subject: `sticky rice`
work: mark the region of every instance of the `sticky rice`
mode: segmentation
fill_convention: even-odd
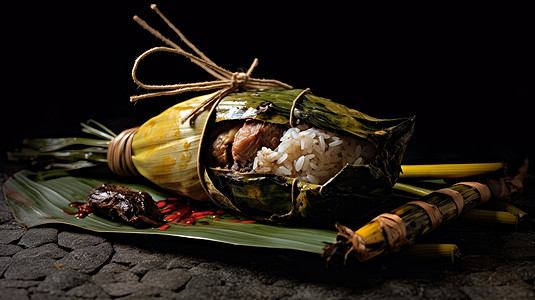
[[[320,129],[300,127],[302,128],[293,127],[284,132],[280,140],[280,144],[274,149],[263,147],[258,151],[252,166],[253,172],[262,173],[267,173],[296,178],[300,180],[316,184],[323,184],[335,175],[347,164],[358,165],[363,164],[364,160],[362,156],[362,147],[355,138],[340,136],[333,133]]]

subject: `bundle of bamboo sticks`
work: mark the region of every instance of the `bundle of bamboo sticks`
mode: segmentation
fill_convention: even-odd
[[[527,158],[513,176],[508,176],[488,178],[479,181],[465,181],[457,183],[449,187],[432,192],[424,189],[417,189],[415,193],[426,194],[420,200],[409,202],[393,210],[389,213],[381,214],[362,227],[355,231],[340,224],[335,224],[338,231],[337,242],[326,246],[323,255],[328,264],[342,261],[346,263],[348,259],[355,259],[361,262],[385,253],[397,252],[405,246],[413,244],[418,238],[430,232],[442,224],[451,221],[470,209],[492,199],[501,201],[495,203],[508,203],[520,195],[527,175],[528,163]],[[428,170],[418,170],[414,169],[407,172],[406,177],[410,177],[410,174],[429,174]],[[517,209],[509,205],[496,204],[513,212],[518,213]],[[397,188],[406,190],[410,187],[401,185]],[[480,175],[486,172],[475,172]],[[412,168],[404,168],[405,172]],[[491,164],[486,166],[492,168]]]

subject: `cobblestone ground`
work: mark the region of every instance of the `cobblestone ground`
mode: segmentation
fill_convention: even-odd
[[[327,270],[318,256],[294,252],[240,247],[185,239],[92,233],[74,227],[57,225],[25,229],[14,220],[4,199],[0,199],[0,299],[149,299],[153,298],[178,299],[432,299],[535,299],[535,196],[533,180],[517,205],[529,213],[528,219],[518,228],[501,225],[476,223],[464,220],[445,226],[429,236],[424,242],[457,243],[463,255],[454,263],[446,262],[398,261],[392,258],[381,258],[374,261],[337,270]],[[0,174],[2,181],[13,171],[8,164]]]

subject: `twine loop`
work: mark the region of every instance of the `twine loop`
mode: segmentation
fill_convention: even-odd
[[[349,255],[353,255],[361,262],[366,260],[374,256],[371,252],[366,246],[365,242],[361,236],[349,228],[338,223],[336,223],[335,226],[339,231],[337,235],[337,239],[342,238],[345,244],[350,245],[349,249],[344,253],[344,263],[348,260]]]
[[[412,201],[407,203],[407,204],[419,206],[421,208],[425,211],[429,218],[430,226],[431,224],[431,229],[436,229],[442,222],[442,218],[443,220],[442,214],[436,205],[422,201]]]
[[[459,215],[462,213],[464,206],[464,199],[462,195],[457,191],[450,188],[444,188],[436,191],[434,192],[446,195],[453,199],[455,204],[457,208],[457,215]]]
[[[135,134],[138,131],[139,127],[135,127],[122,131],[121,133],[111,140],[108,146],[107,157],[107,162],[109,167],[112,172],[121,176],[136,176],[139,174],[133,162],[132,157],[132,141]]]
[[[378,222],[379,226],[383,232],[386,239],[387,246],[386,251],[390,253],[394,252],[398,252],[403,246],[410,244],[410,241],[406,238],[407,234],[406,226],[404,222],[401,217],[395,214],[387,213],[383,213],[372,220],[372,222]]]
[[[385,237],[385,243],[380,246],[367,245],[363,237],[349,228],[338,223],[334,224],[338,230],[337,240],[345,245],[344,249],[347,249],[344,255],[344,262],[348,260],[349,255],[353,255],[359,262],[365,261],[384,252],[390,253],[399,251],[402,247],[412,243],[406,238],[407,234],[406,226],[403,220],[398,215],[389,213],[384,213],[373,219],[370,223],[376,222]],[[329,252],[333,247],[326,247],[326,251]]]
[[[480,196],[480,204],[482,204],[488,201],[491,197],[491,193],[489,188],[487,185],[477,182],[460,182],[453,185],[463,185],[468,186],[475,189],[479,194]]]
[[[129,100],[133,102],[141,99],[154,97],[164,95],[174,95],[191,91],[201,91],[219,89],[219,91],[205,101],[183,118],[181,120],[181,124],[207,107],[218,102],[224,97],[240,88],[246,90],[252,90],[278,88],[292,89],[291,85],[272,79],[259,79],[251,77],[251,73],[258,64],[256,57],[247,72],[231,72],[217,65],[205,55],[188,40],[159,10],[154,3],[151,7],[196,55],[186,51],[182,48],[164,36],[136,15],[133,19],[141,26],[170,47],[155,47],[146,51],[136,59],[132,71],[132,77],[135,83],[140,87],[150,90],[159,90],[161,91],[131,96]],[[145,84],[138,80],[137,75],[137,70],[140,62],[146,57],[154,52],[168,52],[178,54],[190,59],[190,61],[197,65],[216,78],[216,80],[203,82],[174,84],[168,85],[153,85]]]
[[[294,114],[294,113],[298,103],[299,102],[301,101],[304,95],[310,92],[310,88],[307,88],[305,89],[299,93],[292,103],[292,106],[290,110],[290,114],[289,121],[290,127],[296,127],[297,125],[296,123],[295,125]]]

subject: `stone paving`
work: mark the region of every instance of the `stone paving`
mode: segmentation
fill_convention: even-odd
[[[239,247],[216,243],[179,238],[95,233],[69,226],[53,225],[25,229],[13,218],[4,198],[0,200],[0,299],[200,299],[512,299],[535,299],[535,192],[532,180],[518,206],[529,213],[528,219],[518,228],[502,225],[475,223],[464,219],[439,229],[423,241],[455,243],[461,248],[462,256],[454,262],[426,262],[415,260],[401,262],[392,257],[379,258],[371,262],[335,270],[327,270],[318,255],[287,251]],[[0,176],[2,182],[13,170],[13,166],[7,165]]]

